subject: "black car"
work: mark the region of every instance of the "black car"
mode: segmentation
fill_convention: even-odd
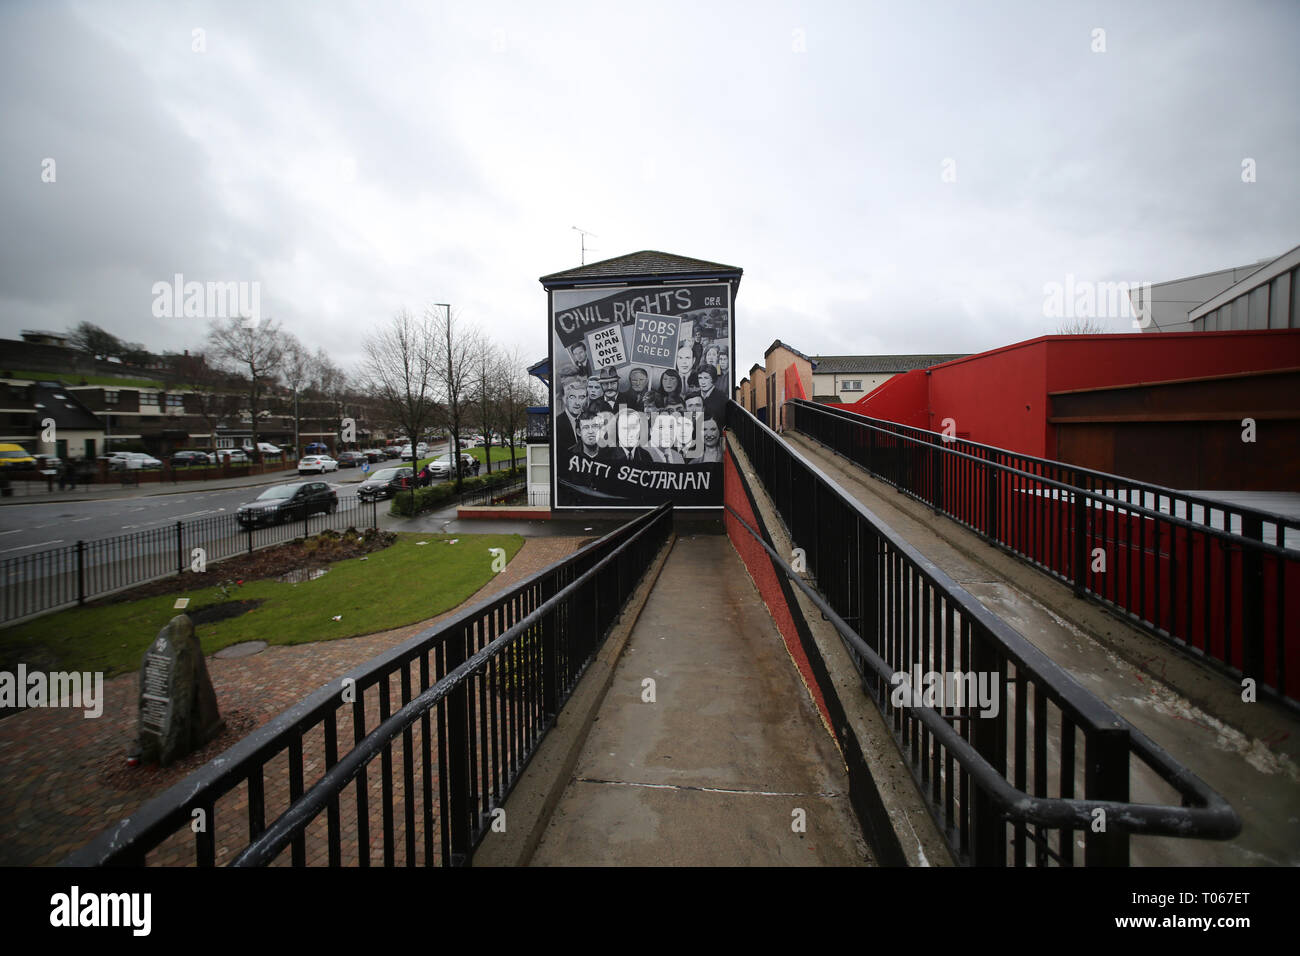
[[[362,501],[371,501],[388,498],[400,491],[411,489],[413,471],[409,468],[385,468],[377,471],[357,487],[358,498]]]
[[[338,464],[339,468],[352,467],[357,467],[367,462],[367,458],[363,453],[349,451],[340,453],[336,460]]]
[[[239,506],[236,520],[247,530],[263,524],[277,524],[293,520],[302,520],[315,513],[335,513],[338,505],[337,493],[326,483],[321,481],[309,481],[274,486],[264,491],[255,501]]]
[[[171,457],[170,463],[172,467],[189,466],[207,466],[213,461],[207,453],[200,451],[176,451]]]

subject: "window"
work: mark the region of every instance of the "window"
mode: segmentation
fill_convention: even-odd
[[[234,438],[224,437],[226,438],[217,438],[216,443],[216,447],[220,449],[234,448]]]
[[[107,390],[103,393],[104,397],[104,403],[107,405],[114,405],[119,403],[119,392],[116,390]]]
[[[183,395],[168,394],[166,397],[166,404],[168,408],[183,408],[184,404],[183,399]]]
[[[842,381],[841,388],[842,391],[862,391],[862,380],[846,380],[848,379]]]
[[[159,395],[156,393],[151,393],[141,392],[139,395],[139,404],[142,406],[159,406]]]

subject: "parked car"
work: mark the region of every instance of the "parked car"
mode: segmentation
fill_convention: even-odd
[[[357,467],[364,463],[368,460],[365,455],[359,452],[352,451],[348,451],[339,454],[336,460],[339,468],[349,467]]]
[[[55,456],[42,454],[37,454],[33,456],[36,463],[35,467],[44,474],[51,475],[57,475],[62,466],[62,460]]]
[[[451,472],[451,454],[447,453],[432,459],[426,467],[433,478],[440,479],[449,477]],[[477,474],[479,469],[479,462],[472,456],[463,453],[460,457],[461,469],[461,475]]]
[[[338,505],[337,493],[325,482],[316,481],[277,485],[265,490],[254,501],[239,506],[236,516],[240,525],[249,530],[260,525],[276,524],[294,520],[302,520],[311,515],[319,513],[335,513]]]
[[[227,448],[229,449],[220,449],[216,452],[219,463],[228,460],[231,464],[248,463],[250,459],[247,453],[241,449]]]
[[[257,442],[257,449],[263,457],[280,457],[283,453],[279,447],[269,442]],[[251,442],[244,442],[243,447],[244,452],[251,457],[253,453],[253,447]]]
[[[36,459],[21,446],[17,444],[6,443],[0,445],[0,468],[16,471],[32,469],[36,467]]]
[[[361,454],[365,456],[366,460],[371,463],[377,463],[387,459],[386,451],[376,448],[362,450]]]
[[[324,443],[310,443],[304,447],[304,456],[327,455],[330,453],[330,449]]]
[[[357,487],[357,494],[359,499],[366,502],[389,498],[400,491],[410,489],[412,484],[412,470],[408,468],[386,468],[377,471]]]
[[[331,471],[337,471],[339,466],[336,460],[324,455],[314,455],[302,458],[298,463],[298,474],[316,473],[321,474]]]
[[[163,463],[158,459],[148,454],[135,452],[118,452],[110,457],[110,461],[120,461],[126,470],[133,470],[161,468]]]
[[[206,452],[194,450],[181,450],[173,453],[170,462],[172,467],[200,467],[209,465],[214,462],[213,456]]]

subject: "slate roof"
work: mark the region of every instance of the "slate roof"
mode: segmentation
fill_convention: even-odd
[[[638,277],[655,278],[672,276],[723,275],[739,277],[743,270],[738,267],[651,250],[643,250],[543,276],[538,279],[544,286],[619,277]]]
[[[811,357],[816,374],[894,373],[926,368],[959,358],[964,358],[965,354],[910,354],[906,355],[839,355]]]
[[[799,357],[808,361],[816,366],[816,359],[805,354],[787,343],[782,342],[780,339],[776,339],[764,352],[765,358],[773,352],[776,348],[782,347]]]
[[[74,394],[60,385],[49,382],[42,382],[29,386],[28,397],[33,412],[41,419],[48,417],[53,419],[57,429],[99,431],[103,430],[103,425],[97,417],[77,400]]]

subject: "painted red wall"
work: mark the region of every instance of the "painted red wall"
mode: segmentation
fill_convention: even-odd
[[[852,410],[860,414],[920,428],[928,428],[928,382],[923,370],[914,370],[903,374],[893,376],[853,404]]]
[[[943,431],[945,419],[952,419],[955,436],[1043,457],[1047,447],[1047,416],[1046,341],[1037,339],[937,366],[929,370],[930,410],[926,427],[933,431]]]
[[[1044,336],[892,378],[852,406],[854,411],[869,416],[941,432],[945,418],[953,418],[955,434],[971,440],[1041,457],[1056,457],[1055,427],[1048,423],[1049,392],[1174,380],[1258,370],[1300,367],[1300,330],[1261,330],[1253,331]]]
[[[724,513],[727,534],[746,567],[768,610],[805,685],[815,702],[827,727],[833,729],[824,696],[818,684],[800,640],[793,616],[767,552],[744,527],[740,525],[729,510]],[[758,524],[729,448],[724,455],[724,501],[736,511],[751,528],[758,529]]]

